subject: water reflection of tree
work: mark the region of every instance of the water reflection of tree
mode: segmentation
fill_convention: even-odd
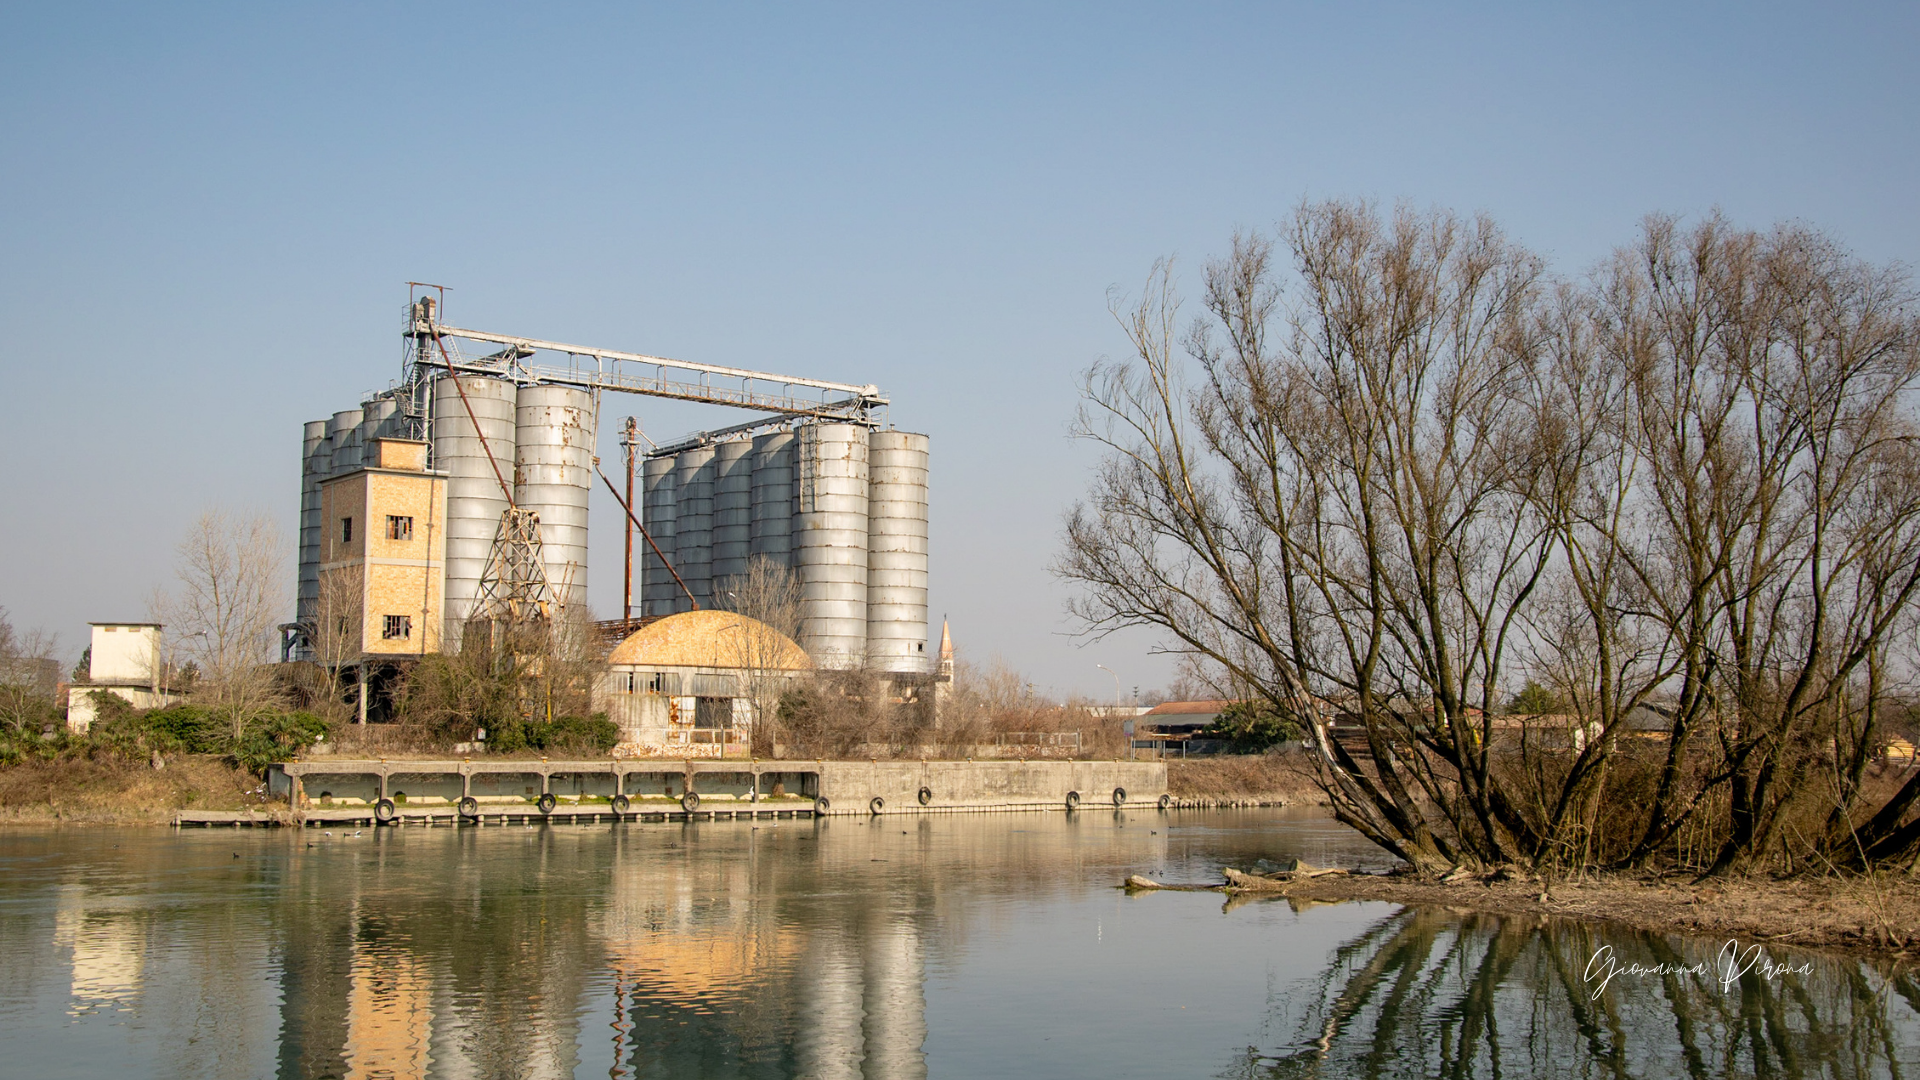
[[[1911,973],[1881,972],[1856,962],[1774,951],[1776,962],[1813,963],[1813,973],[1769,979],[1751,971],[1723,991],[1715,944],[1605,927],[1410,907],[1339,947],[1325,972],[1313,983],[1274,1000],[1267,1030],[1290,1033],[1291,1045],[1273,1053],[1249,1046],[1223,1075],[1232,1078],[1562,1076],[1572,1077],[1899,1076],[1920,1045],[1920,985]],[[1610,945],[1619,964],[1668,965],[1660,976],[1617,976],[1600,993],[1587,977],[1590,957]],[[1710,974],[1673,971],[1702,963]]]

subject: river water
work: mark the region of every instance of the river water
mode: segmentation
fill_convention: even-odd
[[[9,829],[0,834],[0,1076],[12,1077],[990,1077],[1527,1077],[1912,1076],[1920,1072],[1920,984],[1910,972],[1775,948],[1729,980],[1717,941],[1373,903],[1308,906],[1174,891],[1129,895],[1112,886],[1134,871],[1178,881],[1218,880],[1218,867],[1294,855],[1322,865],[1382,866],[1382,857],[1334,823],[1280,811],[1134,811],[671,825],[224,831]]]

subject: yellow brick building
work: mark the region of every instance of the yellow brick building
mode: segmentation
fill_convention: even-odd
[[[364,468],[325,481],[321,487],[323,535],[319,570],[321,597],[314,644],[323,661],[338,664],[384,657],[401,657],[439,651],[445,583],[446,474],[426,470],[426,442],[378,438],[369,444]]]

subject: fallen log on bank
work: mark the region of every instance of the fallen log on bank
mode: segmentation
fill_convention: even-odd
[[[1243,891],[1284,891],[1288,883],[1287,880],[1247,874],[1232,868],[1224,868],[1223,873],[1226,879],[1226,885],[1219,888]]]

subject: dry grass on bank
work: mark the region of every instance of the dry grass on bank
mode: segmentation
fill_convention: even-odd
[[[0,824],[80,823],[85,824],[167,824],[183,809],[233,810],[267,805],[263,781],[250,772],[232,766],[219,757],[180,755],[167,759],[163,768],[116,759],[92,760],[28,761],[0,770]]]
[[[1169,790],[1176,798],[1214,800],[1226,802],[1282,802],[1288,805],[1326,805],[1325,797],[1314,782],[1311,761],[1302,753],[1284,751],[1255,755],[1222,755],[1184,759],[1173,758],[1167,761]]]
[[[1757,944],[1833,949],[1906,961],[1920,959],[1920,883],[1903,873],[1866,876],[1808,876],[1781,880],[1759,876],[1699,881],[1692,875],[1615,874],[1547,883],[1535,877],[1508,873],[1444,884],[1407,875],[1333,875],[1290,883],[1283,894],[1299,903],[1370,900],[1471,909],[1511,915],[1548,916],[1611,922],[1649,930],[1737,940],[1744,947]]]

